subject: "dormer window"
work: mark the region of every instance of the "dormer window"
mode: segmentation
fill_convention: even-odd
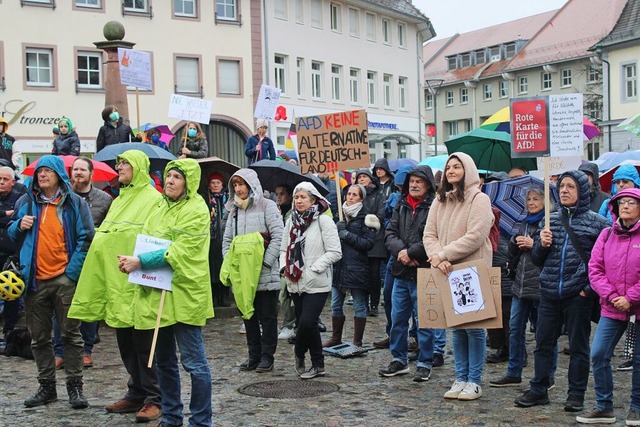
[[[468,67],[472,65],[471,57],[471,53],[465,53],[461,55],[461,68],[463,68]]]

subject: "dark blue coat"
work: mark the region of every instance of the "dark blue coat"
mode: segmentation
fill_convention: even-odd
[[[333,286],[343,289],[368,289],[369,285],[369,258],[367,252],[374,246],[376,231],[365,224],[365,218],[369,213],[366,207],[363,206],[357,216],[346,223],[347,234],[341,239],[342,255],[342,259],[335,265],[334,272]]]

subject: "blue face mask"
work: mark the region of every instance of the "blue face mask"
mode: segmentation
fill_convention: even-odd
[[[155,134],[151,136],[151,141],[154,143],[158,143],[160,139],[160,135],[156,134]]]
[[[192,138],[196,136],[197,132],[197,130],[195,129],[189,129],[187,135],[188,133],[188,137]]]
[[[120,117],[118,112],[117,111],[113,111],[115,112],[110,113],[109,117],[111,121],[118,121]]]

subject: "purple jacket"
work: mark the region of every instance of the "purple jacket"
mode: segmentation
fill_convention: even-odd
[[[632,197],[640,202],[640,189],[634,188],[622,190],[610,200],[609,207],[613,221],[613,232],[608,228],[604,229],[599,236],[593,248],[589,265],[589,277],[592,288],[600,295],[601,315],[610,319],[623,320],[628,320],[632,314],[640,315],[640,220],[628,230],[623,229],[618,218],[619,214],[618,200],[623,197]],[[610,301],[619,296],[624,296],[631,304],[630,312],[622,312],[615,308]]]

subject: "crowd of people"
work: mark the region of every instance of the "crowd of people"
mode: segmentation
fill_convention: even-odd
[[[105,407],[109,413],[134,413],[139,423],[161,418],[161,427],[182,425],[184,415],[177,353],[191,381],[189,426],[212,425],[211,375],[201,331],[217,305],[227,305],[231,296],[242,314],[248,355],[239,371],[272,372],[279,338],[294,343],[294,369],[305,381],[326,375],[323,349],[344,343],[347,303],[353,305],[352,345],[364,347],[367,317],[378,316],[380,303],[384,304],[388,336],[373,343],[378,348],[390,348],[391,363],[377,372],[384,378],[410,374],[409,361],[416,360],[413,382],[426,382],[444,361],[446,330],[421,327],[418,317],[418,268],[434,268],[448,276],[461,262],[476,261],[501,268],[503,328],[489,331],[462,326],[451,329],[455,380],[443,398],[467,401],[481,398],[485,363],[508,362],[503,376],[488,381],[491,387],[519,386],[528,359],[525,337],[528,323],[535,330],[534,373],[528,390],[514,400],[516,406],[526,408],[550,403],[548,390],[555,386],[559,336],[568,334],[569,369],[565,412],[583,412],[591,365],[595,396],[595,410],[575,417],[579,423],[615,423],[611,359],[616,346],[626,331],[632,363],[632,394],[626,425],[640,425],[640,343],[635,322],[640,310],[640,178],[634,167],[620,167],[614,175],[611,198],[599,189],[597,165],[588,163],[557,178],[558,201],[545,228],[543,188],[526,188],[526,217],[512,236],[497,226],[499,216],[482,190],[483,180],[471,157],[463,153],[451,153],[438,180],[429,166],[406,167],[394,174],[385,158],[352,174],[352,183],[323,195],[314,184],[304,181],[292,188],[283,183],[270,195],[252,168],[242,168],[228,177],[217,171],[208,174],[202,187],[200,166],[194,159],[208,156],[208,142],[198,123],[187,123],[183,140],[172,149],[179,159],[169,162],[162,173],[161,193],[152,184],[149,159],[141,150],[127,150],[116,158],[117,198],[92,186],[93,163],[78,156],[69,176],[59,155],[79,155],[80,147],[70,118],[62,117],[51,155],[40,157],[28,186],[19,190],[9,145],[2,143],[5,166],[0,166],[0,262],[19,252],[25,291],[22,300],[4,302],[4,334],[13,329],[23,303],[40,388],[23,403],[29,408],[57,401],[56,369],[64,369],[70,406],[79,409],[89,406],[83,391],[83,369],[93,365],[92,353],[100,320],[115,330],[120,356],[129,376],[123,398]],[[104,122],[97,139],[99,149],[133,136],[115,107],[102,111]],[[249,163],[276,157],[266,122],[259,120],[245,150]],[[131,285],[129,273],[160,270],[169,271],[172,293],[151,287]],[[330,339],[322,342],[320,317],[329,298],[332,329]],[[151,344],[159,305],[163,307],[154,355]],[[158,133],[153,128],[137,138],[159,146]],[[141,235],[167,244],[150,248],[139,243]],[[501,180],[526,172],[515,170],[487,178]],[[599,321],[591,343],[591,321]],[[4,139],[8,125],[0,121]],[[279,332],[278,312],[284,317]]]

